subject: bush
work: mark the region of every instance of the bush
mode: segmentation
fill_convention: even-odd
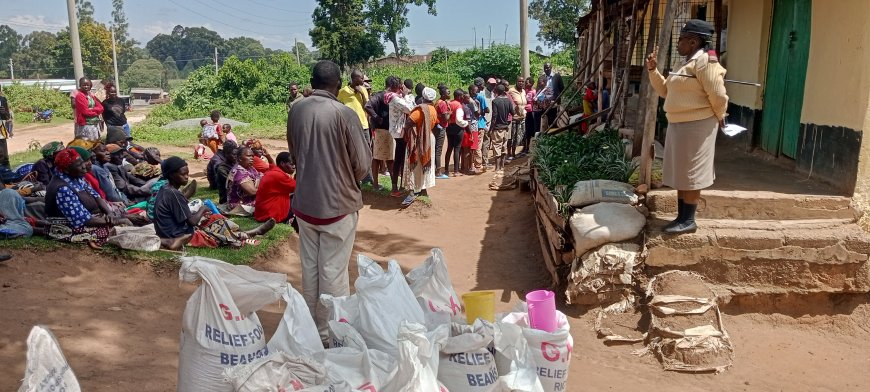
[[[41,86],[27,86],[16,83],[12,85],[4,87],[4,92],[8,100],[11,109],[16,113],[15,120],[20,123],[28,123],[32,121],[32,115],[22,113],[31,113],[33,106],[43,109],[54,109],[54,117],[58,118],[73,119],[73,113],[70,101],[69,95],[50,88],[46,88]]]

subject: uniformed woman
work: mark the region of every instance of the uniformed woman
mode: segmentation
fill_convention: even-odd
[[[702,190],[712,185],[715,179],[714,166],[715,141],[718,129],[724,124],[728,102],[724,82],[725,69],[718,63],[715,53],[711,53],[710,46],[713,30],[712,25],[704,20],[688,20],[681,30],[677,47],[678,53],[686,59],[666,79],[657,69],[657,48],[646,58],[651,84],[658,94],[665,99],[664,108],[668,122],[663,165],[663,184],[678,190],[678,217],[664,228],[664,232],[670,234],[690,233],[696,231],[695,214]]]

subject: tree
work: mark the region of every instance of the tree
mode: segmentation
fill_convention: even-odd
[[[124,0],[112,0],[113,11],[111,13],[113,21],[112,25],[115,31],[115,35],[117,40],[123,43],[127,43],[129,38],[128,33],[129,24],[123,9],[124,4]]]
[[[437,11],[435,7],[436,0],[367,0],[369,17],[373,26],[383,35],[383,40],[393,43],[394,53],[398,56],[403,56],[399,34],[406,28],[410,26],[407,16],[410,5],[419,6],[427,5],[427,13],[437,17]],[[407,40],[406,40],[405,48],[407,53]]]
[[[16,74],[23,78],[42,78],[55,75],[56,60],[53,53],[58,44],[57,35],[46,31],[35,31],[24,36],[21,42],[21,49],[13,55],[13,60],[16,65]]]
[[[92,79],[99,79],[113,74],[111,33],[106,25],[95,22],[84,22],[79,24],[79,31],[84,71],[86,76]],[[69,29],[65,29],[58,34],[58,43],[54,50],[55,56],[58,60],[57,66],[62,67],[60,73],[65,77],[73,77],[72,54]]]
[[[163,61],[163,66],[166,73],[166,79],[169,80],[180,79],[180,72],[178,68],[174,59],[170,56]]]
[[[529,16],[539,22],[539,30],[537,37],[542,40],[550,47],[562,47],[574,44],[574,39],[577,21],[579,17],[589,11],[590,7],[590,0],[531,0],[529,6]]]
[[[314,27],[308,32],[313,43],[320,51],[322,58],[331,59],[342,67],[367,61],[371,58],[383,55],[384,48],[379,39],[379,34],[368,27],[364,12],[364,0],[318,0],[318,4],[312,15]]]
[[[314,63],[314,57],[311,52],[306,46],[303,42],[297,42],[295,46],[292,48],[290,52],[295,60],[297,52],[298,52],[299,63],[303,65],[310,65]],[[267,50],[267,55],[273,54]]]
[[[399,50],[397,56],[397,57],[401,57],[410,56],[415,54],[415,51],[408,46],[408,41],[406,37],[401,37],[399,40]]]
[[[0,25],[0,59],[7,59],[11,58],[13,54],[19,51],[21,46],[22,36],[9,26],[7,25]],[[8,77],[8,68],[5,73]]]
[[[260,41],[247,37],[234,37],[236,38],[231,38],[226,41],[226,56],[236,56],[242,59],[253,58],[261,58],[265,56],[265,49]]]
[[[143,59],[135,62],[125,71],[122,78],[126,86],[130,88],[140,87],[153,88],[166,88],[166,72],[162,63],[155,59]]]
[[[217,47],[221,58],[229,57],[226,52],[226,42],[217,32],[201,27],[184,27],[177,24],[170,35],[159,34],[146,44],[146,48],[152,57],[162,62],[168,57],[173,57],[176,61],[177,69],[187,69],[188,64],[192,64],[191,70],[213,62],[214,51]]]
[[[94,21],[94,8],[91,2],[87,0],[75,0],[77,15],[79,23],[92,22]]]

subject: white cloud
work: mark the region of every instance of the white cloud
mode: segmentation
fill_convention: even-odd
[[[68,21],[60,21],[48,20],[44,15],[32,15],[26,14],[24,15],[17,15],[6,18],[0,23],[11,25],[15,30],[20,32],[24,31],[28,32],[40,30],[57,31],[67,27]]]

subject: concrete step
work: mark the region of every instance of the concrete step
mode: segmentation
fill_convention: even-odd
[[[805,219],[857,219],[857,214],[851,206],[851,198],[839,196],[799,195],[758,191],[736,191],[704,190],[702,194],[702,200],[699,206],[697,216],[702,218],[715,219],[777,219],[782,220]],[[652,212],[675,214],[677,208],[676,191],[658,189],[650,192],[647,196],[647,205]]]
[[[870,252],[870,236],[849,219],[796,220],[789,221],[698,219],[698,232],[676,236],[663,234],[661,230],[668,220],[654,217],[647,227],[647,253],[646,264],[652,274],[674,269],[694,271],[705,277],[710,283],[721,286],[736,295],[798,293],[859,293],[870,292],[870,264],[867,259]]]

